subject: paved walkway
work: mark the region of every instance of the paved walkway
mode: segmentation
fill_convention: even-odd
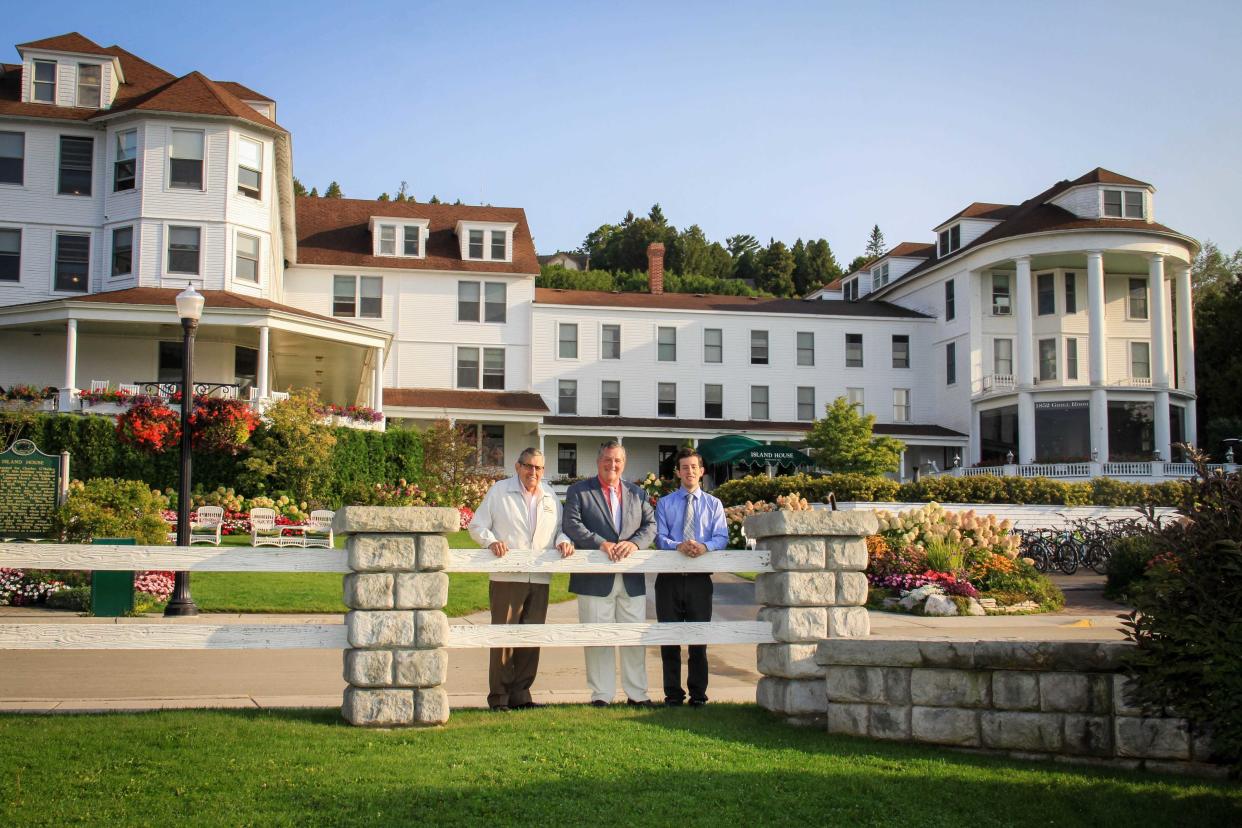
[[[0,711],[82,712],[212,707],[231,708],[333,707],[339,705],[344,687],[340,650],[67,651],[19,650],[0,653]],[[1122,636],[1117,607],[1099,594],[1102,579],[1092,575],[1056,579],[1068,595],[1068,609],[1058,614],[1004,617],[928,618],[887,613],[871,614],[873,636],[948,639],[1115,640]],[[708,696],[717,701],[753,702],[758,675],[753,645],[723,645],[710,647],[711,677]],[[582,703],[588,700],[582,654],[579,648],[544,648],[533,696],[542,703]],[[487,683],[487,650],[452,650],[446,687],[453,708],[485,706]],[[716,575],[715,618],[722,620],[754,620],[756,609],[752,584],[732,575]],[[155,618],[95,619],[57,611],[0,607],[0,623],[57,622],[91,624],[151,623]],[[209,614],[196,621],[221,624],[328,624],[341,622],[340,615],[237,615]],[[653,698],[662,697],[659,649],[647,650],[647,671]],[[571,601],[550,607],[548,623],[577,622],[576,604]],[[451,620],[456,624],[488,624],[486,612]],[[649,596],[648,618],[656,616]]]

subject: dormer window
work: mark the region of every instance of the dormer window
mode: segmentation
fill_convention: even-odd
[[[463,259],[479,261],[492,261],[507,262],[512,260],[511,248],[512,234],[516,227],[516,224],[501,224],[489,222],[475,222],[459,221],[456,227]]]
[[[959,224],[943,230],[939,233],[938,248],[938,254],[941,258],[959,249],[961,245],[961,226]]]
[[[370,224],[374,245],[373,256],[423,258],[423,239],[429,225],[427,220],[403,219],[372,217]]]
[[[858,297],[859,288],[857,279],[853,279],[843,283],[843,296],[846,301],[856,301]]]
[[[889,279],[889,262],[885,263],[871,271],[873,283],[873,290],[882,287],[888,283]]]
[[[1102,194],[1102,216],[1109,218],[1145,219],[1144,204],[1144,193],[1138,190],[1103,189]]]
[[[35,102],[55,103],[56,97],[56,82],[57,66],[56,61],[34,60],[34,75],[32,85],[32,97]]]
[[[78,69],[77,92],[77,106],[88,108],[99,108],[101,104],[101,91],[102,77],[101,66],[97,64],[79,64]]]

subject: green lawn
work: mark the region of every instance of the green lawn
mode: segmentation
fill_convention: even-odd
[[[237,613],[342,613],[347,610],[342,602],[342,575],[330,573],[226,573],[208,572],[192,574],[191,587],[195,602],[203,612]],[[450,587],[446,613],[452,618],[488,608],[488,575],[481,573],[450,573]],[[550,598],[552,602],[564,601],[571,597],[567,590],[568,575],[555,575],[553,580]],[[477,548],[476,544],[464,530],[448,534],[450,548]],[[249,546],[250,538],[246,535],[223,538],[223,546]],[[343,547],[344,538],[337,538],[337,547]]]
[[[511,825],[661,825],[746,826],[755,824],[972,826],[1007,825],[1221,826],[1242,824],[1242,788],[1180,777],[1003,760],[934,749],[827,736],[819,730],[792,727],[752,705],[715,705],[701,710],[558,707],[506,714],[458,712],[444,729],[369,731],[344,726],[335,711],[204,711],[106,715],[0,716],[0,824],[13,825]]]

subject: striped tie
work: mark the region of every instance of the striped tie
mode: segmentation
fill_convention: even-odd
[[[683,540],[695,540],[695,525],[694,506],[695,498],[688,494],[686,500],[687,500],[683,523]]]

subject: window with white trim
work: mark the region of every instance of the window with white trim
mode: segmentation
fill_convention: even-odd
[[[797,419],[800,421],[813,421],[815,418],[815,388],[812,386],[801,386],[797,388]]]
[[[483,348],[483,357],[482,387],[486,390],[505,390],[505,352],[503,348]]]
[[[501,261],[506,260],[507,232],[500,230],[490,230],[490,258],[495,261]]]
[[[502,282],[492,282],[460,281],[458,285],[458,322],[469,322],[504,323],[507,318],[507,284]]]
[[[422,228],[417,225],[405,225],[403,228],[403,255],[407,257],[420,257]]]
[[[602,327],[602,338],[601,359],[617,360],[621,358],[621,326],[618,324],[604,324]]]
[[[472,259],[483,259],[483,240],[484,232],[480,229],[472,229],[468,231],[468,257]]]
[[[200,130],[172,129],[169,153],[169,177],[168,184],[169,188],[202,190],[204,179],[203,171],[204,163],[204,132]]]
[[[620,416],[620,381],[610,380],[601,381],[601,415],[608,416]]]
[[[0,281],[20,282],[22,232],[20,228],[0,228]]]
[[[1013,339],[994,339],[994,350],[993,373],[998,375],[1013,376]]]
[[[199,275],[201,271],[201,242],[202,228],[195,226],[182,226],[170,225],[168,229],[167,260],[167,272],[171,274]]]
[[[892,335],[892,367],[906,369],[910,368],[910,358],[909,335]]]
[[[558,359],[578,359],[578,325],[574,323],[558,323]]]
[[[396,256],[396,226],[389,224],[381,224],[379,227],[379,255],[384,256]]]
[[[846,333],[845,336],[845,363],[846,367],[864,367],[863,350],[863,334]]]
[[[893,421],[897,423],[906,423],[910,422],[910,389],[902,388],[893,388]]]
[[[1150,344],[1145,341],[1135,341],[1130,343],[1130,376],[1134,378],[1151,379],[1150,354]]]
[[[992,315],[1011,315],[1010,275],[1006,273],[992,273]]]
[[[769,386],[751,386],[751,420],[765,420],[769,419]]]
[[[576,380],[558,380],[558,414],[563,415],[575,415],[578,413],[577,404],[577,388],[578,384]]]
[[[1141,219],[1145,218],[1144,209],[1144,193],[1140,190],[1103,189],[1101,193],[1102,207],[1102,216],[1112,218]]]
[[[33,60],[34,74],[32,82],[32,98],[34,102],[49,103],[55,103],[56,97],[57,64],[55,61]]]
[[[333,283],[333,317],[382,318],[383,277],[374,276],[335,275]]]
[[[504,390],[505,385],[504,370],[504,348],[483,348],[462,346],[457,348],[456,372],[457,376],[457,387],[467,389]],[[480,366],[480,351],[483,360]]]
[[[961,245],[961,228],[960,224],[956,224],[951,227],[941,231],[938,238],[938,256],[943,257],[959,249]]]
[[[120,277],[132,274],[133,246],[133,226],[114,228],[112,234],[111,268],[109,273],[113,277]]]
[[[1055,273],[1042,273],[1036,275],[1037,301],[1037,315],[1051,315],[1056,313],[1055,300]]]
[[[262,194],[263,151],[263,144],[244,137],[238,137],[237,191],[241,195],[255,199],[260,199]]]
[[[723,386],[720,384],[705,384],[704,389],[704,419],[723,419]]]
[[[137,129],[122,130],[115,134],[114,192],[118,192],[136,189],[136,163]]]
[[[558,443],[558,465],[557,470],[559,475],[563,477],[577,477],[576,451],[576,444],[572,444]]]
[[[859,297],[859,280],[856,278],[848,281],[843,284],[843,298],[847,301],[856,301]]]
[[[24,132],[0,132],[0,184],[11,184],[22,185],[24,181]]]
[[[235,253],[235,279],[253,283],[258,283],[259,277],[260,237],[239,232],[236,234]]]
[[[77,106],[85,108],[99,108],[101,104],[102,66],[95,64],[79,64],[77,82]]]
[[[846,388],[846,397],[848,404],[856,410],[860,414],[865,413],[864,388]]]
[[[676,417],[676,383],[658,383],[657,406],[657,414],[661,417]]]
[[[1147,289],[1148,284],[1146,279],[1133,279],[1128,280],[1127,313],[1129,319],[1138,320],[1145,320],[1149,318]]]
[[[675,362],[677,358],[677,331],[675,327],[664,327],[662,326],[657,328],[657,361]]]
[[[60,136],[60,151],[58,185],[58,194],[69,195],[90,196],[92,192],[94,139],[90,137],[68,136]]]
[[[889,262],[885,263],[871,270],[873,285],[873,290],[879,289],[888,283],[889,279]]]
[[[1042,339],[1038,341],[1039,382],[1049,382],[1057,379],[1057,368],[1056,339]]]
[[[1065,339],[1065,371],[1066,379],[1074,380],[1078,380],[1078,339],[1073,337]]]
[[[956,348],[956,342],[948,342],[945,349],[946,365],[946,385],[952,385],[956,384],[957,376]]]
[[[723,362],[723,340],[722,329],[713,329],[709,328],[704,330],[704,363],[718,364]]]
[[[796,361],[798,366],[814,366],[815,362],[815,345],[813,332],[797,332],[796,337],[797,354]]]
[[[1070,314],[1077,312],[1076,299],[1076,274],[1072,272],[1068,272],[1064,274],[1064,301],[1065,305],[1064,312]]]
[[[955,281],[951,278],[944,283],[945,321],[952,321],[955,317]]]
[[[764,330],[753,330],[750,332],[751,346],[751,364],[761,364],[765,365],[769,363],[768,342],[768,331]]]
[[[54,282],[54,289],[58,291],[86,292],[88,288],[88,281],[90,250],[90,234],[57,232],[56,237],[56,252]]]

